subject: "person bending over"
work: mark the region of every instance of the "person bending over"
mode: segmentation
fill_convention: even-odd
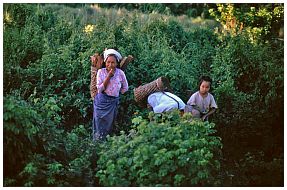
[[[160,113],[170,111],[174,109],[178,109],[183,111],[185,107],[185,103],[177,96],[169,92],[157,92],[150,94],[148,97],[148,106],[151,106],[154,112],[156,113]]]

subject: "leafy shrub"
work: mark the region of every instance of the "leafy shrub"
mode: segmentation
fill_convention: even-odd
[[[266,186],[271,187],[278,186],[282,186],[284,179],[283,158],[274,158],[270,160],[267,160],[263,152],[253,153],[248,152],[240,160],[236,162],[234,167],[229,169],[229,181],[225,185],[232,186]]]
[[[29,155],[34,151],[37,144],[37,136],[39,133],[40,128],[38,123],[42,123],[42,117],[29,105],[24,101],[18,100],[12,96],[4,98],[4,112],[3,116],[4,122],[4,146],[4,163],[5,161],[4,170],[4,176],[14,177],[22,168]]]
[[[5,97],[4,106],[4,162],[6,163],[4,169],[4,183],[8,186],[94,186],[96,183],[93,174],[93,168],[96,168],[96,160],[95,145],[92,141],[90,134],[83,125],[74,128],[70,132],[66,133],[63,129],[57,128],[62,120],[59,114],[61,110],[55,99],[51,97],[48,99],[30,98],[29,102],[17,99],[13,96]]]
[[[242,32],[248,35],[251,41],[264,40],[270,40],[275,37],[280,37],[284,36],[280,34],[280,28],[282,28],[284,24],[284,4],[273,4],[217,4],[217,10],[213,8],[209,10],[211,16],[215,17],[217,21],[221,22],[225,31],[232,35],[236,35]]]
[[[19,89],[22,81],[24,80],[24,76],[25,70],[30,64],[35,62],[42,57],[43,44],[42,33],[41,29],[36,25],[31,22],[27,21],[26,26],[20,29],[18,28],[5,28],[4,37],[4,53],[3,53],[5,61],[3,67],[4,71],[4,93],[10,93],[14,89]]]
[[[29,160],[20,175],[25,186],[93,186],[97,185],[94,176],[96,165],[97,156],[96,155],[96,145],[92,141],[90,136],[84,126],[81,125],[74,128],[71,132],[67,133],[63,131],[56,130],[54,134],[49,134],[42,137],[46,139],[44,146],[46,153],[35,153],[31,155]]]
[[[6,25],[10,26],[10,25],[20,28],[25,26],[26,22],[33,14],[36,8],[34,5],[28,4],[19,4],[15,3],[13,4],[5,4],[4,11],[5,9],[5,14],[4,25]]]
[[[190,121],[192,115],[188,114],[181,118],[178,111],[162,114],[164,115],[150,113],[149,117],[150,121],[138,117],[133,119],[133,128],[127,136],[124,132],[119,136],[109,137],[107,141],[101,145],[102,149],[99,153],[98,168],[97,174],[101,185],[106,186],[199,186],[217,185],[214,177],[220,165],[218,160],[221,146],[220,138],[213,136],[215,132],[213,123],[197,121]]]
[[[57,113],[59,111],[59,107],[55,104],[55,100],[51,98],[47,100],[43,100],[39,109],[31,103],[18,99],[13,96],[6,96],[4,103],[4,132],[5,136],[4,141],[4,158],[5,166],[4,170],[5,178],[16,179],[16,181],[9,185],[17,184],[20,185],[22,176],[18,175],[29,161],[31,156],[38,153],[48,152],[52,150],[46,147],[50,143],[46,141],[51,134],[54,140],[59,131],[55,127],[60,121],[59,117]],[[46,124],[50,128],[44,127]],[[51,145],[55,147],[55,144]]]
[[[227,142],[236,141],[234,145],[239,145],[237,142],[244,142],[244,147],[255,148],[262,146],[266,141],[265,151],[271,151],[273,147],[269,146],[267,142],[274,141],[283,142],[283,135],[278,131],[283,131],[283,105],[277,101],[283,102],[283,61],[281,55],[282,51],[277,49],[273,49],[272,46],[265,44],[254,44],[249,41],[243,36],[239,36],[235,38],[228,38],[228,41],[219,48],[214,58],[212,66],[212,77],[214,79],[214,92],[216,97],[220,97],[217,101],[220,111],[216,116],[216,123],[221,126],[220,130],[227,135],[222,139]],[[272,52],[280,56],[279,57],[269,56]],[[275,134],[270,136],[271,133]]]

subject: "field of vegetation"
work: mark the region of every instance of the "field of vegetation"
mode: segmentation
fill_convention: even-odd
[[[3,122],[4,186],[284,186],[284,113],[284,41],[283,30],[284,4],[104,4],[4,4],[3,41],[3,82]],[[129,91],[121,96],[118,117],[113,132],[105,142],[92,142],[92,101],[89,90],[90,78],[90,56],[107,47],[117,47],[124,56],[133,55],[135,60],[129,64],[125,72],[129,83]],[[138,106],[134,100],[133,89],[163,76],[169,79],[174,93],[186,103],[191,93],[198,90],[198,78],[203,75],[210,75],[213,81],[211,92],[215,97],[219,109],[209,122],[194,121],[190,122],[191,114],[186,114],[181,117],[178,111],[162,114],[155,114],[147,109]]]

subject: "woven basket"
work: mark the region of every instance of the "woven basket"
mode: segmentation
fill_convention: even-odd
[[[134,89],[134,95],[135,101],[141,105],[142,106],[146,105],[147,99],[147,97],[151,94],[155,92],[163,91],[169,89],[170,87],[169,81],[168,79],[164,77],[161,77],[151,82],[144,85],[142,85]]]

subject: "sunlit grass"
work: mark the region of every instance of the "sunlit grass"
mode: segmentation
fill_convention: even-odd
[[[185,30],[191,30],[195,29],[199,27],[204,27],[213,29],[217,27],[219,27],[219,23],[214,20],[209,19],[205,19],[201,17],[193,18],[186,15],[177,16],[161,14],[157,12],[153,12],[149,14],[146,14],[136,10],[130,11],[129,11],[124,8],[117,8],[119,9],[112,8],[106,9],[108,8],[102,8],[97,4],[95,4],[90,6],[94,11],[92,16],[96,18],[98,18],[102,17],[107,19],[110,24],[113,24],[124,18],[127,20],[131,20],[135,18],[137,18],[139,23],[142,24],[149,22],[154,20],[161,19],[166,22],[173,20],[174,20],[181,23],[181,24]]]
[[[80,23],[86,26],[84,30],[85,33],[90,33],[96,29],[87,25],[96,25],[99,21],[104,22],[109,25],[114,25],[119,22],[123,20],[127,21],[127,23],[131,23],[136,20],[136,21],[139,26],[143,26],[147,23],[158,20],[165,22],[174,21],[179,22],[183,28],[187,31],[192,31],[198,28],[207,28],[214,29],[221,26],[217,21],[211,19],[207,19],[200,17],[195,18],[184,15],[177,16],[161,14],[155,11],[151,13],[147,14],[142,12],[138,10],[134,10],[130,11],[124,8],[103,8],[98,5],[100,4],[92,4],[79,9],[75,9],[67,7],[64,9],[59,9],[62,11],[58,13],[64,20],[74,20],[80,17]],[[56,6],[61,7],[61,5],[47,5],[50,6]]]

